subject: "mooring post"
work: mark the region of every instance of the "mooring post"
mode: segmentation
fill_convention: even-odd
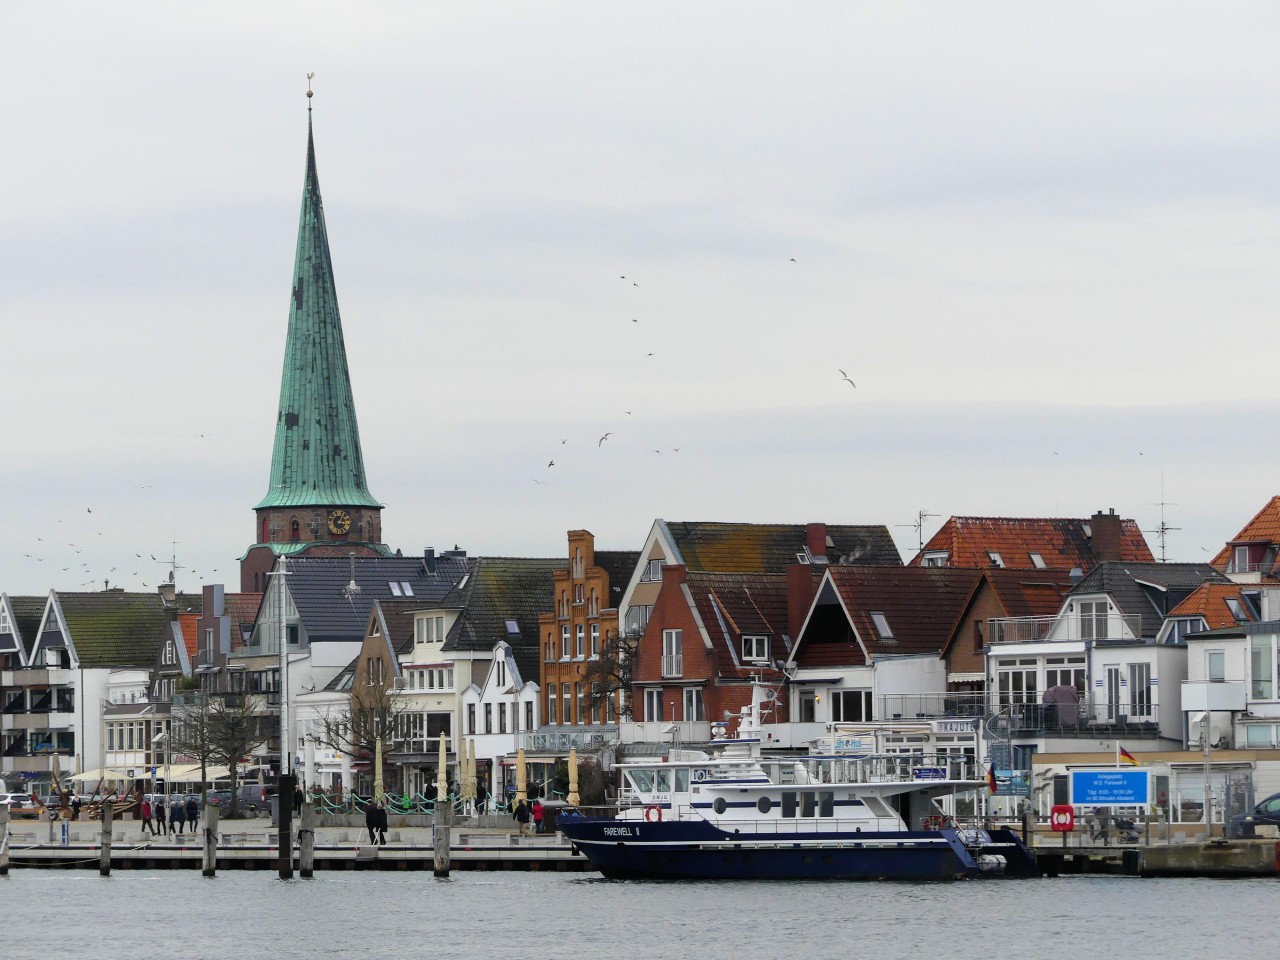
[[[316,813],[314,800],[309,796],[304,802],[301,809],[301,821],[299,831],[299,872],[301,877],[310,879],[313,875],[314,865],[315,831]]]
[[[207,877],[216,877],[217,851],[219,837],[219,823],[220,811],[219,806],[206,802],[204,808],[203,861],[202,876]]]
[[[438,878],[446,878],[450,875],[451,856],[452,808],[447,798],[440,798],[436,803],[433,818],[434,864],[434,876]]]
[[[293,873],[292,822],[293,800],[293,776],[287,773],[279,775],[276,801],[278,832],[278,874],[280,879],[292,879]]]
[[[10,811],[8,805],[0,805],[0,876],[7,876],[9,867],[9,829]]]
[[[100,859],[99,868],[100,876],[110,877],[111,864],[113,804],[109,802],[103,802],[100,807],[101,819],[100,850]]]

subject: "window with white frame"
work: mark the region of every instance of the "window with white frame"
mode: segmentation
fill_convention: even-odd
[[[644,572],[641,577],[641,582],[649,582],[660,581],[662,578],[661,569],[664,562],[662,558],[658,558],[648,561]]]
[[[490,734],[493,732],[493,704],[489,703],[483,704],[484,726],[484,734]]]
[[[1076,689],[1078,698],[1083,700],[1086,693],[1086,674],[1085,657],[1052,657],[1046,659],[1045,684],[1046,689],[1058,686],[1070,686]]]
[[[498,731],[501,735],[507,733],[507,705],[501,702],[497,704]]]
[[[561,629],[561,659],[566,660],[571,659],[570,629],[569,624],[564,624]]]
[[[572,714],[572,687],[570,683],[561,683],[561,704],[562,722],[567,725],[574,722]]]
[[[999,552],[995,551],[988,551],[987,553],[989,560],[991,566],[998,568],[1004,568],[1005,564]]]
[[[872,709],[872,690],[833,690],[831,695],[832,705],[832,720],[842,722],[869,722],[873,720]]]
[[[1153,706],[1151,672],[1151,664],[1146,661],[1128,664],[1129,704],[1129,718],[1142,721],[1153,719]]]
[[[1099,640],[1108,638],[1108,617],[1109,605],[1107,600],[1086,600],[1079,603],[1080,638],[1084,640]]]
[[[592,624],[590,629],[591,643],[591,657],[598,657],[600,653],[600,624]]]
[[[1001,707],[1039,703],[1037,661],[1034,657],[1020,659],[1002,659],[996,661],[996,673],[998,702]]]
[[[468,735],[476,735],[476,704],[472,703],[467,705],[467,729]]]
[[[874,611],[870,613],[873,624],[880,639],[887,640],[893,640],[894,636],[884,612]]]
[[[585,724],[589,722],[589,713],[585,696],[586,686],[581,683],[574,683],[574,696],[576,703],[576,720],[578,724]]]
[[[667,629],[663,631],[662,677],[679,677],[683,676],[682,637],[682,629]]]
[[[1038,552],[1033,551],[1028,554],[1034,568],[1038,570],[1043,570],[1047,568],[1047,565],[1042,555]]]
[[[555,725],[559,723],[558,716],[558,684],[554,683],[550,683],[547,687],[547,723],[551,725]]]
[[[633,634],[638,634],[644,631],[650,618],[653,609],[652,605],[634,605],[629,607],[626,615],[625,624],[627,632]]]
[[[743,635],[742,640],[742,656],[744,660],[758,662],[767,661],[769,656],[768,643],[768,637],[759,635]]]
[[[644,692],[644,719],[648,722],[663,721],[663,691],[659,688],[646,688]]]
[[[684,690],[684,721],[701,721],[705,720],[703,692],[700,687],[689,687]]]
[[[585,624],[576,624],[575,635],[575,658],[580,659],[585,659]]]
[[[1211,650],[1207,652],[1207,673],[1209,681],[1225,681],[1226,677],[1225,663],[1226,659],[1225,651],[1219,650]]]
[[[1238,545],[1233,548],[1232,557],[1231,572],[1238,573],[1250,572],[1250,548],[1246,545]]]
[[[948,552],[941,551],[939,552],[929,552],[925,554],[922,560],[921,565],[925,567],[947,567],[949,556]]]
[[[1255,635],[1250,638],[1249,661],[1249,688],[1250,700],[1267,700],[1276,699],[1276,691],[1280,689],[1280,672],[1277,667],[1280,662],[1280,652],[1277,648],[1277,643],[1280,638],[1275,635]]]
[[[532,699],[524,702],[524,729],[531,732],[534,728],[534,704]]]

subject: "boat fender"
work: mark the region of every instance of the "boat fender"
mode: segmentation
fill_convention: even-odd
[[[647,822],[660,822],[662,818],[662,810],[660,806],[654,805],[645,806],[644,817]]]

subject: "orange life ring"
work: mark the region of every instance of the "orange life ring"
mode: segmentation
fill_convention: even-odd
[[[660,822],[662,819],[662,810],[660,806],[654,805],[645,806],[644,817],[647,822]]]

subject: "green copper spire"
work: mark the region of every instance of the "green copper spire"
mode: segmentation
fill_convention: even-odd
[[[382,506],[367,489],[316,165],[309,105],[308,110],[308,143],[305,179],[269,491],[254,509],[299,506]]]

